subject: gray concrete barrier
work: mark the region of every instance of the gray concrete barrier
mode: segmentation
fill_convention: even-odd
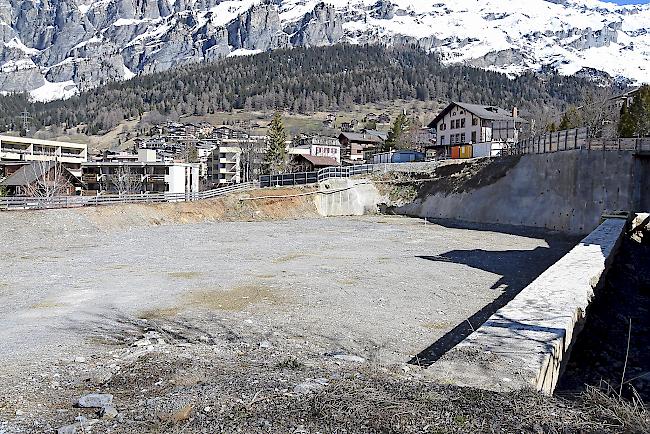
[[[442,382],[490,390],[503,391],[533,388],[546,394],[552,393],[562,372],[573,342],[584,324],[586,310],[612,261],[626,226],[626,220],[612,218],[606,220],[559,261],[552,266],[462,342],[429,367],[427,374]]]
[[[359,216],[369,214],[374,214],[379,213],[378,204],[384,200],[373,183],[367,180],[357,180],[346,178],[339,179],[330,179],[319,184],[319,193],[315,197],[315,201],[316,207],[320,215],[328,217],[335,216]]]

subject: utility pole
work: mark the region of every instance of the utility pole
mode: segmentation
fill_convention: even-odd
[[[21,114],[22,125],[22,129],[26,132],[25,133],[29,132],[29,123],[31,118],[30,113],[26,110],[24,110]]]

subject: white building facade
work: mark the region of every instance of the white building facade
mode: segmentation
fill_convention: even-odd
[[[56,161],[60,163],[64,166],[77,177],[81,177],[81,164],[88,160],[87,144],[82,144],[38,139],[22,137],[17,137],[0,135],[0,161]]]
[[[207,160],[207,172],[208,180],[214,184],[229,184],[241,182],[241,165],[240,161],[242,152],[241,148],[237,146],[220,146],[213,150],[210,157]]]
[[[525,120],[518,117],[518,113],[516,108],[510,111],[494,106],[470,104],[455,102],[450,104],[429,124],[429,128],[435,128],[437,135],[437,146],[451,146],[493,142],[505,144],[513,144],[517,142]]]
[[[99,194],[127,194],[150,193],[167,193],[180,194],[198,192],[200,188],[200,177],[199,164],[156,161],[156,151],[140,149],[138,161],[112,161],[90,162],[82,163],[82,180],[86,186],[86,190],[94,191]]]

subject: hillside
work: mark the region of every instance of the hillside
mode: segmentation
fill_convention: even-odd
[[[30,103],[26,94],[9,95],[0,99],[0,129],[16,129],[19,113],[26,108],[32,115],[32,128],[37,129],[50,125],[73,127],[84,125],[84,133],[95,134],[109,130],[125,119],[136,119],[144,113],[155,111],[173,117],[184,114],[200,116],[237,109],[248,111],[271,111],[277,109],[309,114],[319,110],[346,111],[355,105],[398,100],[436,101],[461,100],[534,110],[538,114],[544,108],[558,109],[581,100],[586,91],[596,88],[588,79],[551,74],[540,76],[528,73],[512,78],[506,75],[458,64],[446,65],[435,56],[414,48],[391,48],[380,46],[337,45],[328,47],[277,50],[251,56],[230,58],[224,61],[191,65],[149,75],[138,76],[128,81],[113,82],[71,98],[47,103]]]

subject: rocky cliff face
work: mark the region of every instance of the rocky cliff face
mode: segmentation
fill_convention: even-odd
[[[441,0],[437,2],[412,0],[0,0],[0,92],[30,91],[38,99],[57,98],[113,80],[127,79],[136,74],[165,70],[177,65],[293,46],[316,46],[343,43],[417,44],[427,50],[437,51],[447,62],[466,62],[480,67],[516,74],[531,70],[555,70],[565,74],[588,73],[650,82],[650,41],[647,30],[650,22],[650,6],[619,7],[593,0],[581,0],[508,2],[495,0]]]

